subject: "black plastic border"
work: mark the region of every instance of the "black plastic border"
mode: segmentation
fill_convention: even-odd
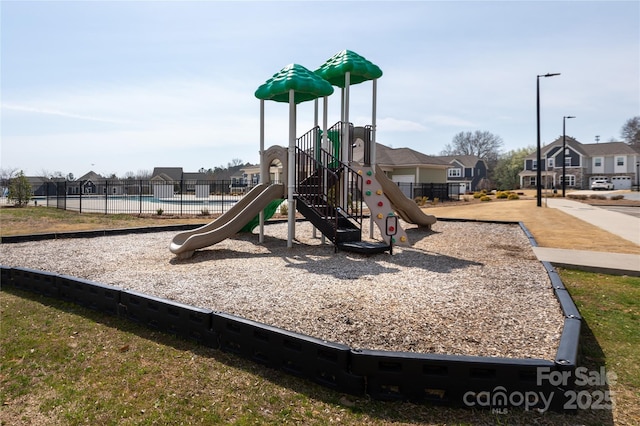
[[[543,367],[546,372],[567,371],[574,377],[578,361],[581,315],[552,265],[547,262],[542,262],[550,278],[552,287],[565,317],[564,325],[555,360],[497,358],[444,355],[353,349],[348,346],[307,336],[221,312],[217,312],[73,277],[25,268],[0,266],[1,285],[14,287],[49,297],[55,297],[103,312],[124,317],[132,321],[246,358],[281,371],[310,380],[337,391],[357,395],[368,395],[374,399],[411,401],[456,406],[468,406],[482,396],[491,399],[481,407],[502,408],[512,405],[506,396],[510,392],[532,392],[557,395],[550,408],[555,411],[563,411],[565,392],[571,383],[556,387],[538,380],[538,370]],[[538,244],[522,222],[472,221],[477,222],[519,225],[534,247]],[[151,228],[150,232],[157,232],[158,228]],[[541,408],[535,405],[527,408]]]

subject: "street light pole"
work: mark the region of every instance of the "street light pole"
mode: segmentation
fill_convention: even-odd
[[[537,75],[536,97],[537,117],[537,171],[536,175],[537,203],[537,207],[541,207],[542,203],[541,202],[542,195],[541,186],[541,155],[540,132],[540,88],[539,81],[540,77],[550,77],[560,75],[560,73],[548,73],[544,75]]]
[[[566,119],[577,118],[574,116],[563,116],[563,149],[562,162],[563,160],[562,169],[562,197],[565,198],[566,178]]]

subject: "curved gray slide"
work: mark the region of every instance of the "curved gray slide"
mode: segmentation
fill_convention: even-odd
[[[407,197],[398,186],[386,176],[380,167],[376,164],[375,176],[387,197],[393,206],[393,210],[406,222],[414,224],[423,227],[429,227],[438,221],[435,216],[425,214],[415,202]]]
[[[284,191],[284,184],[258,184],[229,210],[212,222],[196,229],[177,234],[173,239],[170,245],[170,251],[180,258],[188,258],[192,256],[194,251],[217,243],[236,234],[252,219],[268,206],[270,202],[283,197]]]

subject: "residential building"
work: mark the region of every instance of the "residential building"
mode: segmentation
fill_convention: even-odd
[[[412,198],[422,197],[446,199],[458,195],[458,191],[449,191],[449,185],[447,185],[447,170],[451,167],[449,163],[437,157],[427,155],[409,148],[391,148],[376,142],[376,163],[388,177],[400,187],[407,197]],[[360,163],[364,161],[364,142],[360,139],[356,139],[352,153],[353,160]]]
[[[476,156],[470,155],[461,155],[459,156],[438,156],[437,158],[450,164],[450,168],[447,169],[447,183],[455,184],[459,184],[461,193],[478,191],[480,184],[488,178],[488,169],[486,161]]]
[[[565,145],[567,149],[563,153],[563,138],[560,137],[548,145],[541,148],[541,158],[542,162],[540,170],[543,188],[560,188],[564,179],[566,180],[566,188],[579,189],[588,189],[593,180],[605,178],[614,184],[614,189],[630,189],[638,180],[638,174],[640,166],[640,150],[622,142],[615,142],[584,144],[567,135]],[[524,170],[519,173],[521,188],[533,188],[537,186],[537,152],[534,152],[524,159]],[[563,178],[562,172],[564,163],[565,177]]]
[[[159,198],[172,198],[175,193],[188,194],[192,194],[196,197],[208,197],[211,191],[210,184],[210,178],[206,173],[196,172],[184,172],[181,167],[156,167],[153,171],[151,181],[154,197]]]
[[[427,155],[409,148],[391,148],[376,142],[376,163],[394,183],[441,183],[443,184],[447,182],[447,169],[451,167],[449,163],[437,157]],[[353,150],[353,159],[358,162],[362,162],[364,158],[363,142],[357,140]]]

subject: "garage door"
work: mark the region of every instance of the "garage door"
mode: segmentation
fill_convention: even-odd
[[[611,178],[611,182],[613,183],[614,187],[615,190],[630,189],[632,184],[632,180],[630,176],[615,176]]]
[[[397,184],[404,194],[406,196],[409,198],[413,198],[413,190],[415,179],[415,175],[392,175],[392,181]]]

